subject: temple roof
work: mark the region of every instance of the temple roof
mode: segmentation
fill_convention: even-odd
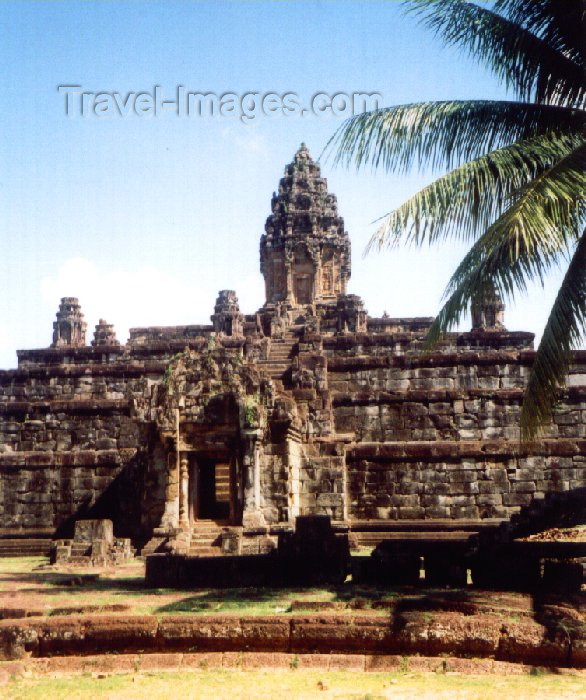
[[[335,238],[345,236],[343,219],[338,213],[336,196],[328,192],[326,179],[321,176],[320,166],[312,158],[306,145],[303,142],[295,154],[293,161],[285,167],[284,174],[279,183],[278,191],[274,193],[271,202],[271,214],[267,219],[265,227],[266,234],[260,244],[277,245],[286,238],[297,237],[304,237],[310,234],[314,236]]]

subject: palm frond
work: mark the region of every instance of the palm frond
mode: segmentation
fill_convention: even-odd
[[[577,63],[584,64],[584,44],[586,13],[586,5],[580,0],[541,0],[537,2],[533,0],[496,0],[494,7],[496,12],[506,17],[512,22],[519,24],[548,43],[553,48]]]
[[[489,66],[499,79],[503,80],[508,88],[512,88],[520,99],[569,106],[579,104],[585,93],[584,73],[582,63],[562,53],[545,38],[541,38],[521,24],[484,7],[462,0],[418,0],[407,4],[407,11],[418,15],[421,22],[442,38],[446,44],[464,48],[475,59]]]
[[[502,214],[510,204],[516,193],[555,163],[566,157],[584,141],[581,136],[547,134],[502,148],[467,163],[439,178],[416,194],[395,210],[384,216],[382,223],[370,240],[367,251],[373,248],[405,242],[418,245],[452,237],[456,239],[467,240],[476,238]]]
[[[345,121],[334,134],[323,151],[326,157],[334,153],[334,163],[348,166],[354,162],[358,168],[369,164],[374,168],[382,167],[389,171],[404,173],[414,166],[451,169],[469,160],[476,159],[491,150],[503,147],[521,139],[527,139],[543,133],[581,133],[584,122],[584,111],[547,105],[502,101],[447,101],[397,106],[355,116]]]
[[[529,441],[535,438],[540,427],[551,419],[552,412],[571,363],[571,351],[585,339],[586,317],[586,233],[583,233],[568,268],[553,305],[531,369],[525,392],[521,415],[521,431],[522,439]]]
[[[496,289],[503,298],[511,298],[516,291],[526,291],[528,281],[536,279],[542,282],[552,266],[560,264],[578,239],[585,215],[584,192],[586,188],[586,145],[582,144],[523,189],[517,199],[498,220],[493,223],[471,248],[452,276],[444,294],[445,302],[433,323],[427,337],[428,346],[434,345],[441,335],[455,326],[466,312],[470,301],[475,297]]]

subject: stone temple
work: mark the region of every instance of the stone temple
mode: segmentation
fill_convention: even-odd
[[[351,271],[350,240],[335,197],[303,144],[281,178],[260,243],[260,269],[266,284],[266,302],[256,313],[243,313],[234,290],[220,290],[209,325],[133,328],[126,344],[119,343],[112,325],[101,319],[88,344],[83,313],[76,297],[62,298],[49,348],[18,351],[18,369],[0,372],[0,535],[1,539],[70,537],[77,519],[111,518],[117,537],[129,537],[145,553],[163,549],[196,553],[219,551],[217,534],[239,539],[241,552],[262,552],[273,546],[278,534],[292,529],[297,515],[328,514],[338,532],[349,531],[357,542],[374,542],[397,532],[474,531],[510,518],[516,511],[551,491],[568,491],[586,486],[586,351],[577,352],[552,423],[532,446],[520,445],[518,424],[524,385],[534,356],[532,334],[505,330],[502,303],[495,295],[472,308],[473,329],[448,335],[432,353],[422,351],[431,318],[370,318],[359,296],[346,293]]]

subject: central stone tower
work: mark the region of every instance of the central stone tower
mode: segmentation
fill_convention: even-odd
[[[274,193],[271,202],[272,214],[268,217],[260,244],[260,266],[266,285],[266,307],[285,302],[290,308],[330,302],[336,303],[339,296],[345,295],[347,282],[350,277],[351,256],[349,235],[344,231],[344,220],[338,214],[336,196],[327,192],[327,180],[321,177],[320,166],[313,161],[305,144],[301,144],[292,162],[285,167],[284,177],[280,180],[278,193]]]

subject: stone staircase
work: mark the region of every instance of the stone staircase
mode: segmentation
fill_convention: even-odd
[[[188,553],[189,556],[198,556],[205,557],[221,555],[221,533],[225,525],[220,522],[212,520],[198,520],[193,524],[191,532],[191,541]]]
[[[278,388],[284,388],[284,384],[286,380],[285,376],[291,365],[292,358],[295,353],[298,343],[298,339],[294,328],[289,328],[285,333],[282,338],[276,338],[272,339],[268,359],[260,361],[259,363],[269,377],[274,381]]]
[[[51,538],[0,538],[0,557],[13,557],[48,556],[51,548]]]

